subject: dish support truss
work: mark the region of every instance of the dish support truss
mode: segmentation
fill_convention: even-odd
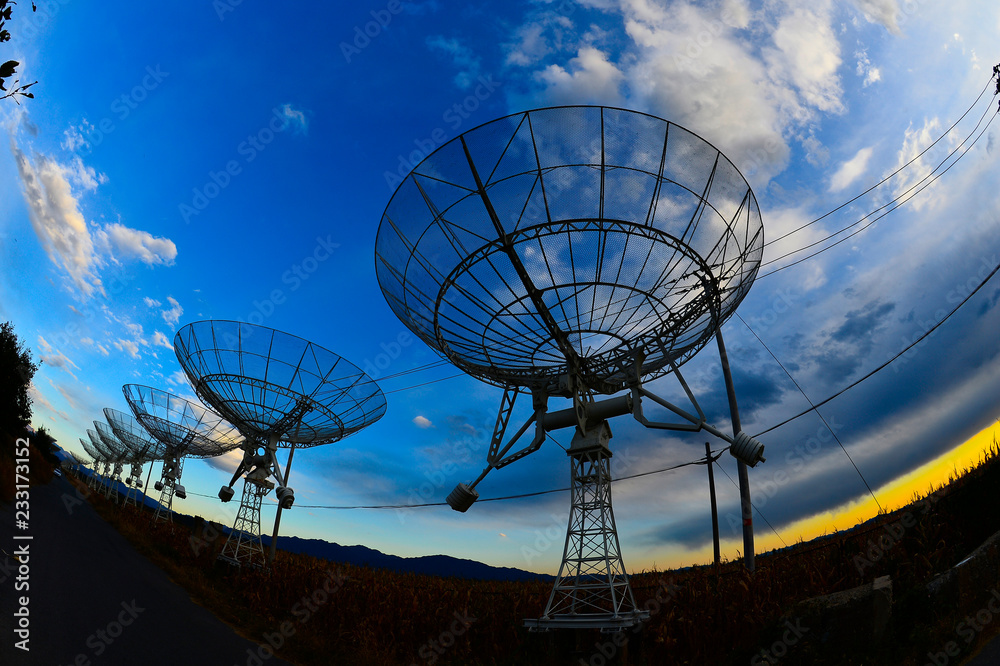
[[[121,481],[121,474],[123,470],[123,463],[117,460],[114,464],[112,474],[108,479],[105,489],[105,497],[117,503],[120,501],[119,494],[117,488],[118,485]]]
[[[263,498],[274,488],[274,484],[265,478],[257,478],[249,475],[245,478],[241,503],[232,529],[218,559],[236,566],[262,567],[266,565],[260,530],[260,511]]]
[[[142,473],[142,463],[135,462],[131,464],[130,474],[126,481],[126,485],[129,487],[126,496],[124,506],[138,506],[137,498],[142,485],[141,477]]]
[[[218,559],[237,566],[245,564],[266,565],[265,561],[257,562],[257,550],[263,555],[260,522],[260,507],[262,498],[272,489],[277,488],[278,505],[273,532],[269,560],[274,558],[281,513],[282,509],[290,509],[294,502],[294,490],[287,485],[295,449],[293,441],[283,472],[276,456],[279,435],[272,432],[268,438],[263,454],[257,454],[258,446],[249,438],[243,445],[244,455],[229,484],[220,488],[219,497],[224,502],[230,501],[234,494],[232,487],[241,476],[245,474],[244,489],[233,529]],[[246,546],[243,542],[254,542],[257,546]],[[299,413],[306,408],[300,405]]]
[[[475,487],[492,469],[503,467],[536,451],[545,440],[549,431],[570,427],[577,428],[567,455],[571,458],[571,505],[562,564],[542,618],[524,620],[528,629],[544,631],[561,628],[599,628],[605,631],[619,631],[644,622],[650,613],[639,609],[631,589],[620,551],[611,498],[610,446],[611,433],[608,418],[629,414],[647,428],[694,432],[704,430],[730,443],[730,453],[737,458],[742,478],[748,467],[764,461],[762,444],[739,429],[739,420],[732,380],[721,332],[716,331],[736,436],[728,435],[707,422],[705,415],[676,365],[670,367],[697,413],[693,414],[654,394],[644,387],[638,373],[643,361],[641,351],[634,352],[634,366],[628,370],[630,391],[626,395],[595,401],[593,393],[581,390],[579,382],[569,375],[563,380],[564,396],[572,398],[574,407],[551,413],[547,411],[548,395],[538,390],[533,392],[534,413],[505,445],[503,441],[518,392],[517,388],[507,388],[502,400],[487,459],[488,465],[472,484],[459,484],[446,499],[453,509],[464,512],[479,498]],[[644,415],[642,403],[644,397],[680,417],[680,422],[654,422]],[[511,448],[533,423],[536,433],[530,444],[512,453]],[[744,498],[744,527],[748,527],[749,497]]]
[[[164,459],[161,480],[155,483],[154,488],[160,492],[159,502],[153,519],[154,523],[163,521],[172,523],[172,502],[175,495],[181,499],[186,499],[186,492],[180,482],[183,469],[183,456],[168,454]]]

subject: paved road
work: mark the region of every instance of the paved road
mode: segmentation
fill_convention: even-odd
[[[56,478],[49,484],[30,488],[30,520],[28,530],[15,530],[15,506],[0,506],[0,549],[11,555],[22,544],[29,544],[29,591],[16,591],[18,563],[0,552],[0,664],[25,664],[50,666],[161,665],[262,666],[247,650],[269,656],[259,646],[245,639],[193,601],[158,568],[139,555],[118,532],[102,520],[86,502],[74,506],[70,514],[62,496],[76,497],[73,488],[65,478]],[[20,596],[29,596],[30,652],[19,650],[14,644],[20,639],[14,632]],[[262,660],[268,666],[287,666],[287,662],[275,658]],[[31,534],[31,541],[13,539],[15,535]]]

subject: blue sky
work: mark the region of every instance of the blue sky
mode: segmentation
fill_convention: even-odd
[[[11,319],[43,364],[34,381],[35,421],[83,457],[77,440],[106,407],[127,410],[120,385],[140,382],[192,397],[170,344],[176,329],[200,319],[240,319],[287,331],[334,351],[381,378],[438,360],[391,312],[374,277],[374,241],[380,217],[399,178],[431,149],[484,121],[529,108],[568,103],[607,104],[653,113],[699,133],[729,157],[751,181],[760,205],[768,241],[846,202],[919,154],[973,104],[999,60],[1000,7],[992,2],[677,2],[610,0],[516,3],[333,3],[281,11],[247,0],[172,4],[51,2],[16,6],[4,52],[36,86],[36,99],[1,107],[9,143],[0,160],[0,319]],[[950,310],[1000,261],[996,131],[992,124],[956,166],[902,208],[828,251],[765,278],[806,251],[766,267],[738,311],[815,401],[827,397],[890,358]],[[439,502],[456,483],[479,475],[501,392],[465,376],[411,388],[458,372],[443,365],[380,382],[390,405],[382,421],[341,443],[298,452],[291,477],[298,507],[283,515],[281,531],[409,555],[441,553],[551,573],[558,566],[568,504],[565,492],[526,500],[477,504],[465,515],[443,508],[380,511],[311,509],[305,506]],[[990,283],[924,344],[821,410],[874,489],[955,447],[997,418],[1000,284]],[[792,522],[870,497],[850,462],[813,414],[763,436],[769,461],[751,472],[761,510],[786,542],[796,540]],[[615,509],[628,568],[700,561],[711,535],[704,467],[697,466],[615,485]],[[808,406],[802,396],[744,325],[734,318],[725,328],[747,432],[759,432]],[[964,121],[898,176],[830,216],[765,248],[765,262],[824,238],[905,192],[996,111],[992,85]],[[702,456],[705,436],[670,436],[621,419],[612,423],[617,475],[638,473]],[[491,475],[478,487],[483,497],[563,487],[569,475],[565,452],[550,443],[526,460]],[[190,494],[181,508],[231,524],[235,507],[211,499],[235,467],[234,457],[186,464],[184,480]],[[724,396],[715,350],[709,347],[684,368],[709,414],[725,426]],[[726,518],[736,508],[736,489],[718,476],[727,554],[742,548]],[[656,388],[666,395],[677,390],[668,377]],[[720,460],[733,478],[736,465],[727,455]]]

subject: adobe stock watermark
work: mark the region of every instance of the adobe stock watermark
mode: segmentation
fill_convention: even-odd
[[[118,128],[115,121],[124,122],[171,74],[162,70],[161,64],[154,66],[147,66],[139,82],[129,90],[114,99],[109,106],[110,115],[105,116],[93,124],[83,120],[80,126],[72,128],[66,132],[63,146],[83,156],[88,155]]]
[[[85,642],[86,647],[90,648],[90,652],[79,652],[70,663],[82,666],[92,664],[91,659],[101,657],[122,635],[127,627],[131,626],[146,609],[138,606],[137,601],[134,599],[129,602],[120,602],[121,609],[115,617],[89,635]]]
[[[442,120],[454,134],[471,116],[504,82],[494,80],[492,74],[478,76],[477,84],[466,97],[444,109],[441,115]],[[447,130],[442,127],[436,127],[425,139],[418,138],[413,141],[416,148],[405,155],[399,154],[396,171],[385,171],[383,175],[389,190],[393,191],[419,163],[450,138]]]
[[[186,224],[190,223],[192,217],[200,215],[220,193],[230,185],[234,178],[241,174],[245,166],[254,161],[274,140],[277,135],[287,130],[292,121],[289,117],[290,105],[274,107],[270,118],[266,124],[237,145],[235,150],[240,159],[230,159],[218,171],[210,170],[203,186],[192,188],[192,196],[189,203],[180,203],[177,210]]]
[[[246,317],[236,317],[237,321],[254,325],[260,325],[274,314],[278,308],[286,303],[289,294],[296,291],[319,270],[320,266],[329,259],[341,244],[332,241],[332,234],[324,238],[317,235],[315,247],[299,261],[292,264],[281,275],[281,283],[290,286],[287,291],[281,288],[273,288],[265,299],[252,301],[252,307]]]
[[[685,42],[683,53],[674,53],[674,63],[678,71],[689,73],[693,78],[704,79],[710,74],[710,70],[701,59],[705,52],[710,50],[714,42],[728,29],[737,27],[739,23],[733,11],[727,7],[721,14],[719,18],[708,21],[702,21],[697,32],[692,32]]]
[[[226,15],[232,12],[243,3],[243,0],[213,0],[212,7],[216,14],[220,22],[224,22]]]
[[[752,482],[753,496],[753,501],[755,508],[760,509],[766,505],[769,499],[773,498],[782,487],[790,483],[794,475],[804,470],[810,460],[820,453],[824,444],[834,440],[833,434],[843,428],[843,425],[837,422],[835,417],[830,417],[828,421],[830,429],[823,425],[819,426],[815,435],[807,439],[805,443],[796,445],[793,449],[787,452],[784,459],[785,464],[790,467],[790,473],[784,469],[778,469],[774,471],[769,479],[760,479],[754,478]],[[726,514],[726,519],[733,534],[742,533],[742,515],[730,512]]]
[[[374,381],[381,377],[383,372],[387,369],[402,355],[403,351],[413,344],[414,337],[407,329],[400,332],[394,339],[387,342],[383,341],[379,345],[381,352],[370,358],[365,358],[361,368]]]
[[[629,641],[629,632],[622,630],[613,633],[608,640],[594,644],[595,650],[588,659],[579,658],[578,666],[606,666],[614,661],[617,655]],[[658,581],[656,594],[643,604],[643,610],[648,611],[650,619],[659,614],[668,603],[674,599],[680,587],[667,579],[661,577]],[[630,630],[634,635],[643,629],[643,623],[639,623]]]
[[[800,642],[802,638],[811,629],[802,625],[801,619],[796,619],[793,624],[789,619],[784,622],[785,629],[782,636],[773,643],[769,647],[758,652],[750,661],[751,666],[760,666],[776,664],[790,652],[791,648]]]
[[[745,321],[755,333],[759,334],[767,330],[779,321],[781,317],[789,312],[796,306],[798,299],[790,289],[780,289],[774,291],[769,306],[764,311],[754,315],[746,316]]]
[[[438,495],[444,487],[455,482],[455,475],[462,469],[461,465],[466,464],[473,460],[475,454],[485,447],[486,443],[481,437],[475,437],[450,442],[451,450],[448,456],[439,457],[435,459],[436,465],[431,469],[423,471],[423,475],[426,480],[416,487],[410,487],[408,495],[408,506],[395,508],[395,512],[400,524],[404,524],[409,513],[414,510],[413,506],[430,502]]]
[[[892,364],[893,372],[899,373],[902,367],[913,360],[914,352],[921,349],[927,340],[933,338],[937,334],[936,330],[928,335],[924,340],[920,339],[950,314],[944,308],[938,308],[929,319],[922,319],[917,322],[917,329],[908,337],[904,335],[901,340],[904,349],[910,345],[915,345]],[[994,269],[998,263],[996,254],[989,257],[981,256],[978,271],[964,282],[958,283],[946,294],[945,299],[948,304],[957,305],[970,295]],[[895,357],[895,353],[889,351],[888,358]]]
[[[465,634],[477,618],[455,611],[453,615],[454,619],[448,628],[440,633],[436,638],[431,638],[418,649],[418,655],[427,666],[434,664],[456,643],[456,639]],[[419,666],[415,661],[409,666]]]
[[[247,648],[247,659],[242,663],[246,666],[261,666],[266,661],[274,657],[275,652],[297,633],[299,626],[304,625],[332,600],[350,578],[339,570],[328,570],[325,579],[312,593],[305,595],[290,608],[291,619],[287,619],[278,624],[275,631],[263,633],[264,643],[259,643],[256,648]]]
[[[926,515],[938,500],[933,494],[920,500],[914,504],[914,510],[908,510],[897,520],[885,525],[878,536],[868,540],[861,554],[853,556],[853,562],[859,574],[863,574],[868,568],[872,567],[892,549],[901,542],[907,531],[916,526],[917,522],[915,510],[919,509],[920,515]]]
[[[354,56],[358,55],[371,44],[374,39],[378,38],[391,23],[395,17],[403,11],[402,0],[390,0],[383,9],[369,11],[373,20],[354,26],[351,42],[341,41],[339,47],[345,61],[349,64]]]
[[[15,17],[17,24],[17,32],[24,37],[32,40],[53,21],[63,6],[69,4],[70,0],[40,0],[34,3],[35,11],[22,13]]]
[[[986,605],[973,615],[968,615],[955,625],[955,634],[962,639],[966,647],[970,646],[979,634],[988,628],[1000,615],[1000,590],[994,588]],[[958,663],[964,649],[956,640],[951,640],[941,647],[941,650],[928,652],[926,666],[946,666],[952,663]]]

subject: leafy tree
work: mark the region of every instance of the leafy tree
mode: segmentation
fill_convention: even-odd
[[[38,366],[33,362],[30,351],[18,337],[11,322],[5,322],[0,325],[0,432],[15,435],[22,432],[31,419],[31,399],[28,393],[29,386]]]
[[[46,460],[55,467],[59,465],[59,460],[55,455],[56,441],[47,430],[44,426],[40,426],[36,431],[31,439],[32,442]]]
[[[0,100],[11,98],[19,105],[18,97],[33,98],[33,93],[25,91],[38,82],[37,81],[19,86],[19,79],[15,79],[10,90],[5,86],[6,80],[15,74],[15,69],[20,63],[14,60],[9,60],[0,65],[0,90],[6,94],[0,95]],[[10,33],[6,28],[6,24],[11,18],[14,2],[7,0],[0,0],[0,43],[9,41],[11,37]],[[32,12],[38,9],[32,1]]]

